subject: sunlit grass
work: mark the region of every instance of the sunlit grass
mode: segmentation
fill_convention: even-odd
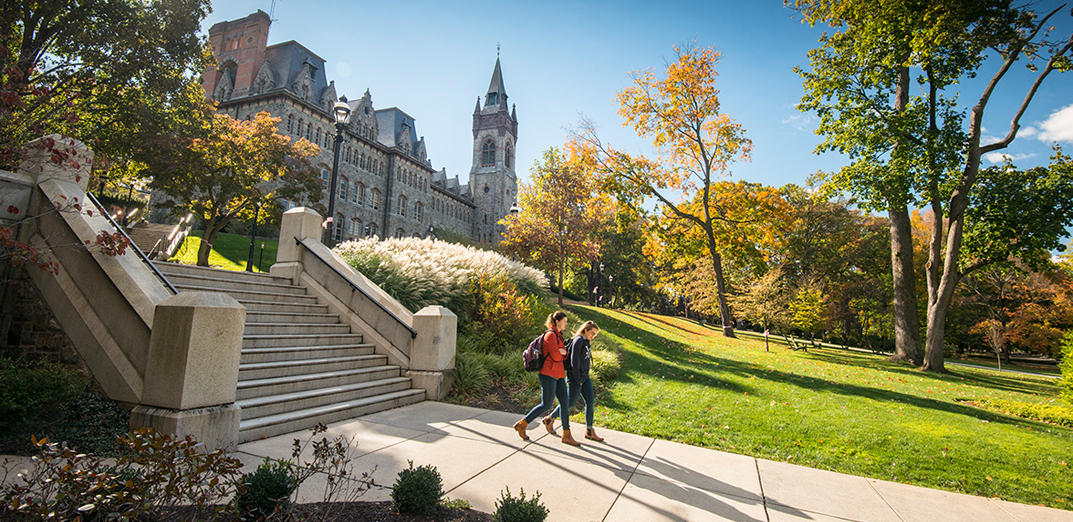
[[[229,270],[242,271],[246,269],[249,251],[250,240],[248,236],[220,233],[217,237],[209,256],[209,263],[211,267]],[[269,268],[275,263],[278,247],[278,241],[269,239],[257,238],[254,245],[254,271],[261,272],[268,272]],[[202,231],[194,231],[184,242],[177,253],[171,260],[178,263],[189,264],[197,264],[197,253],[201,243]],[[262,259],[261,255],[261,243],[265,245]]]
[[[620,377],[597,392],[597,424],[619,430],[731,452],[886,480],[1073,510],[1073,430],[974,408],[955,399],[999,399],[1033,403],[1059,404],[1055,380],[950,365],[948,374],[939,376],[885,361],[882,357],[833,349],[816,349],[794,352],[778,346],[765,353],[763,340],[723,338],[717,330],[682,319],[575,306],[578,320],[592,319],[625,348],[625,363]]]

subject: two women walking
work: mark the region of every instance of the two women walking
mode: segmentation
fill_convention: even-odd
[[[584,397],[586,402],[586,438],[597,441],[604,440],[595,434],[593,423],[594,400],[592,385],[588,377],[591,360],[591,341],[600,330],[594,322],[588,321],[581,326],[568,344],[564,342],[562,332],[567,329],[568,318],[565,312],[558,311],[548,316],[545,324],[548,328],[542,338],[542,352],[545,358],[538,376],[541,385],[542,402],[531,410],[524,418],[513,426],[523,440],[530,440],[526,433],[527,426],[555,406],[554,402],[558,400],[558,408],[542,422],[550,434],[557,435],[554,429],[554,418],[562,416],[562,442],[575,446],[581,445],[572,437],[569,420],[569,410],[577,401],[579,397]],[[570,385],[567,385],[567,369],[569,369]]]

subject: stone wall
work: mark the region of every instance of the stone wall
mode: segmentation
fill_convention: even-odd
[[[0,331],[0,356],[14,358],[43,358],[85,370],[77,351],[22,268],[8,268],[7,270],[12,276],[5,289],[0,289],[3,294],[4,300],[0,322],[0,326],[8,324],[6,335]]]

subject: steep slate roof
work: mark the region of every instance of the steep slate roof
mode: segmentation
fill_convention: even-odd
[[[414,151],[419,141],[416,131],[414,118],[395,107],[375,111],[378,125],[379,134],[376,140],[388,147],[398,147],[400,142],[401,135],[404,125],[408,126],[408,132],[412,149]]]
[[[498,56],[497,59],[494,70],[487,93],[499,93],[500,97],[499,104],[505,104],[507,95],[502,77],[500,62]]]
[[[306,62],[310,63],[315,70],[312,76],[314,97],[311,102],[319,105],[319,99],[324,90],[328,85],[325,74],[325,60],[295,41],[290,41],[268,46],[265,51],[265,56],[269,63],[275,77],[276,86],[268,92],[284,89],[295,92],[292,86],[298,76],[302,71]]]

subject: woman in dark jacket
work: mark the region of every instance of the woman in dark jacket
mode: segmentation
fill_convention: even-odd
[[[552,409],[556,398],[560,406],[567,403],[568,397],[568,391],[565,378],[564,359],[567,354],[561,332],[566,329],[568,319],[566,313],[561,310],[549,315],[545,323],[549,330],[543,335],[542,350],[544,357],[544,363],[538,375],[542,392],[542,402],[531,410],[524,418],[516,423],[514,427],[523,440],[529,440],[526,431],[527,426],[541,415]],[[568,417],[564,416],[562,442],[576,446],[581,445],[571,437]]]
[[[568,408],[563,416],[564,432],[569,425],[568,421],[569,409],[573,407],[580,397],[585,399],[586,434],[585,438],[599,442],[605,440],[596,435],[593,427],[594,419],[594,396],[592,383],[589,377],[589,373],[591,362],[591,341],[600,331],[599,327],[592,321],[586,321],[578,330],[568,344],[567,350],[569,363],[567,373],[569,388]],[[562,414],[561,402],[559,406],[549,416],[542,421],[548,431],[554,434],[554,420]]]

